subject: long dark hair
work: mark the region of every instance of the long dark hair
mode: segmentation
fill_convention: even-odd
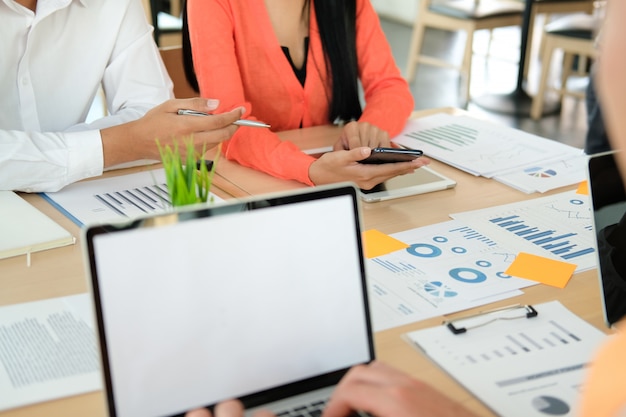
[[[319,28],[322,45],[325,54],[327,71],[331,74],[332,90],[329,117],[329,121],[333,122],[337,119],[344,121],[357,120],[361,115],[362,111],[359,99],[358,80],[358,67],[356,41],[356,0],[316,0],[314,4],[317,22]]]
[[[330,102],[329,121],[333,122],[338,119],[344,121],[356,120],[361,116],[362,110],[359,99],[358,78],[358,67],[356,41],[356,0],[315,0],[314,5],[328,74],[331,74],[332,94]],[[185,74],[191,86],[199,93],[199,88],[193,65],[192,54],[188,28],[186,0],[183,3],[183,19],[182,40]]]
[[[194,67],[191,47],[189,35],[187,11],[187,0],[183,0],[182,7],[182,42],[183,62],[185,75],[191,87],[199,94],[199,87]]]

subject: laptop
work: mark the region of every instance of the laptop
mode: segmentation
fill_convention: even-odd
[[[240,398],[247,409],[261,406],[277,412],[298,407],[321,406],[341,377],[354,365],[367,363],[375,359],[362,252],[358,190],[351,185],[337,185],[284,194],[264,196],[212,206],[198,206],[127,222],[88,226],[83,233],[99,338],[106,400],[109,416],[140,417],[179,415],[191,409],[213,405],[225,399]]]
[[[602,308],[606,325],[611,326],[626,314],[626,193],[616,163],[613,152],[591,155],[588,164],[588,181],[593,213],[594,230],[596,234],[598,265],[598,274],[601,291]]]

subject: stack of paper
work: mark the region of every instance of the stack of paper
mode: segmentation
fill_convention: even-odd
[[[466,116],[454,116],[444,113],[409,121],[403,131],[392,141],[410,149],[420,149],[428,156],[475,175],[496,179],[508,185],[528,193],[537,191],[541,192],[583,181],[586,175],[586,158],[580,149],[518,130]]]
[[[10,191],[0,191],[0,259],[44,250],[72,244],[76,241],[74,237],[67,231],[16,194]]]

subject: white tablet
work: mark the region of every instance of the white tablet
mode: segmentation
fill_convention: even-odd
[[[414,173],[395,177],[377,186],[370,190],[361,190],[361,196],[362,200],[369,203],[420,194],[452,188],[456,186],[456,181],[446,177],[425,166],[416,170]]]

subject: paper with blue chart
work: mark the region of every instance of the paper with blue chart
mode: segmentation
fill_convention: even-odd
[[[510,277],[504,273],[520,251],[575,264],[577,273],[596,266],[595,244],[588,196],[569,191],[550,196],[479,210],[450,215],[454,220],[390,235],[410,246],[406,249],[367,260],[374,326],[377,331],[463,310],[521,294],[520,290],[537,282]]]
[[[99,223],[130,219],[140,216],[162,213],[172,208],[163,169],[155,169],[135,173],[74,183],[57,192],[46,193],[41,195],[65,215],[78,225],[81,226],[92,223]],[[210,192],[210,201],[219,202],[224,200]]]
[[[505,248],[489,237],[458,221],[453,220],[390,235],[407,244],[409,248],[367,260],[369,283],[374,329],[378,331],[428,318],[447,314],[521,294],[520,289],[537,283],[509,276],[504,273],[515,257],[515,252]]]
[[[580,272],[595,267],[597,262],[591,210],[588,195],[577,194],[574,190],[551,196],[473,211],[451,214],[450,216],[480,231],[506,247],[515,248],[517,252],[525,252],[578,265],[575,272]]]
[[[584,179],[585,171],[584,159],[580,159],[583,154],[582,150],[556,141],[544,138],[513,128],[466,116],[456,116],[441,113],[426,117],[409,120],[403,131],[391,140],[395,143],[409,148],[422,150],[425,155],[443,162],[474,175],[500,179],[503,174],[502,182],[526,192],[544,191],[566,185],[574,184]],[[563,169],[572,164],[574,169]]]

